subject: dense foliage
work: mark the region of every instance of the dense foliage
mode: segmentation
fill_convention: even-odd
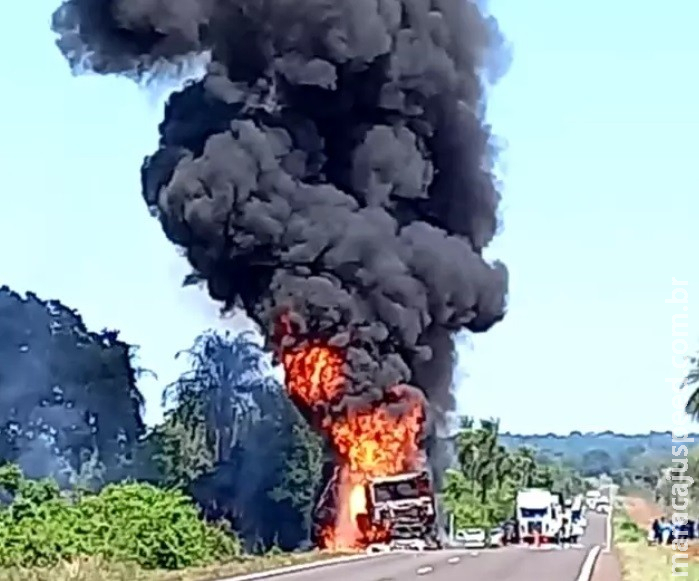
[[[313,503],[324,452],[319,438],[311,432],[284,394],[264,351],[250,334],[226,335],[203,333],[183,355],[190,359],[189,371],[165,390],[164,401],[168,409],[164,422],[146,433],[141,416],[142,398],[136,386],[137,372],[133,365],[133,348],[118,339],[116,332],[93,333],[87,329],[78,313],[54,301],[43,301],[29,293],[25,299],[3,287],[0,292],[0,410],[0,462],[15,463],[32,479],[52,478],[60,489],[88,488],[114,500],[118,494],[157,494],[155,487],[177,490],[183,499],[192,496],[209,521],[227,520],[247,550],[261,552],[275,546],[292,550],[308,538],[310,508]],[[128,479],[150,483],[152,488],[118,489],[103,486]],[[66,510],[66,505],[52,501],[41,510]],[[69,554],[73,545],[66,543],[63,548]]]
[[[323,452],[321,440],[310,431],[273,376],[268,357],[251,334],[223,335],[210,332],[199,336],[187,353],[191,359],[192,369],[166,390],[164,399],[170,408],[165,422],[156,428],[143,445],[144,464],[142,472],[158,483],[182,487],[198,501],[209,518],[230,520],[249,551],[261,551],[274,545],[286,549],[295,548],[309,537],[309,511],[315,498]]]
[[[89,331],[78,313],[56,301],[43,301],[31,292],[24,298],[5,287],[0,288],[0,459],[16,462],[32,477],[54,476],[64,483],[96,480],[101,483],[119,480],[129,475],[132,451],[145,429],[141,415],[143,399],[136,385],[137,371],[132,364],[133,348],[118,339],[118,332],[105,330],[98,333]]]
[[[164,568],[173,569],[209,563],[239,554],[239,546],[235,538],[213,525],[205,524],[191,500],[177,490],[163,490],[148,484],[126,483],[109,485],[96,495],[89,492],[66,494],[50,479],[28,481],[14,465],[7,464],[0,468],[0,491],[8,501],[0,510],[0,566],[45,566],[80,556],[97,556],[116,561],[133,561],[145,568]]]
[[[524,446],[536,448],[540,453],[563,462],[570,467],[588,477],[597,477],[603,474],[615,475],[620,480],[640,473],[647,477],[651,473],[644,466],[650,468],[652,464],[656,464],[652,471],[657,474],[657,466],[661,460],[665,460],[672,449],[672,441],[673,437],[671,432],[651,432],[647,434],[621,434],[609,432],[587,433],[573,432],[567,435],[544,434],[540,435],[519,435],[504,433],[502,437],[503,442],[509,449]],[[695,445],[699,444],[699,434],[695,434]]]
[[[509,449],[501,443],[498,422],[483,419],[477,427],[471,418],[464,418],[456,441],[457,457],[457,468],[448,472],[443,496],[446,507],[453,514],[456,528],[483,526],[490,527],[513,517],[516,492],[521,488],[542,487],[558,491],[569,497],[587,489],[584,480],[562,464],[543,457],[538,457],[534,449],[526,447]]]

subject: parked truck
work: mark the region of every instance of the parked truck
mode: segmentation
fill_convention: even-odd
[[[559,498],[549,490],[541,489],[528,489],[518,492],[516,499],[516,514],[520,540],[529,543],[533,542],[538,538],[545,543],[559,543],[561,538],[563,519],[563,510]]]
[[[601,496],[601,492],[598,490],[591,490],[586,493],[585,499],[588,508],[594,511]]]

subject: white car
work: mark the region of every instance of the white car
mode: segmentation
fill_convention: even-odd
[[[487,544],[487,539],[486,530],[479,528],[468,528],[470,529],[461,530],[456,533],[455,538],[458,544],[459,544],[466,548],[485,548]]]
[[[489,546],[494,547],[499,547],[503,545],[504,531],[501,527],[497,527],[490,530],[489,535]]]

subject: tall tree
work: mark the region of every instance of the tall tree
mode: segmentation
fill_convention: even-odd
[[[515,450],[512,457],[513,471],[517,484],[521,488],[527,488],[532,486],[536,467],[535,450],[527,446],[523,446]]]
[[[212,451],[215,463],[229,461],[236,445],[264,415],[276,415],[280,414],[279,385],[272,375],[269,359],[250,332],[233,335],[208,331],[196,338],[193,346],[177,355],[188,355],[192,367],[164,391],[164,405],[174,407],[173,418],[194,433],[203,426],[205,430],[207,444]]]
[[[104,330],[97,333],[88,330],[78,312],[56,301],[43,301],[31,292],[23,297],[5,287],[0,287],[0,451],[0,459],[19,463],[27,475],[34,477],[53,476],[64,481],[84,472],[88,467],[100,465],[100,480],[115,480],[129,474],[132,452],[145,427],[142,418],[143,398],[136,384],[138,371],[132,364],[135,349],[119,339],[117,331]]]
[[[321,474],[324,463],[323,444],[319,436],[313,432],[304,419],[293,409],[294,418],[287,447],[284,451],[284,462],[281,473],[281,478],[270,494],[271,498],[281,502],[286,501],[302,516],[304,538],[311,538],[312,514],[321,482]]]
[[[170,409],[166,423],[149,437],[158,450],[154,454],[166,482],[186,486],[211,518],[227,518],[231,521],[250,550],[263,550],[275,543],[285,548],[296,547],[308,534],[308,517],[319,474],[318,464],[322,450],[318,439],[311,433],[274,376],[268,357],[250,332],[236,335],[207,332],[196,339],[192,348],[183,353],[190,357],[191,369],[165,391],[164,400]]]

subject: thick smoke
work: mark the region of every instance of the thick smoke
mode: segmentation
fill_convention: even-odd
[[[241,305],[279,342],[287,346],[292,338],[275,336],[273,326],[281,311],[293,311],[294,341],[307,337],[322,338],[348,349],[349,404],[380,400],[385,387],[407,380],[423,389],[430,403],[433,433],[444,427],[446,413],[455,407],[452,385],[454,331],[484,332],[504,317],[508,275],[503,265],[486,263],[481,254],[496,233],[499,196],[493,170],[495,151],[484,117],[485,86],[502,72],[508,56],[495,22],[475,0],[69,0],[53,15],[60,48],[74,69],[144,77],[167,63],[183,64],[205,52],[212,58],[206,76],[170,97],[160,129],[160,147],[142,166],[143,195],[172,242],[185,248],[193,268],[207,281],[210,295],[230,306]]]

